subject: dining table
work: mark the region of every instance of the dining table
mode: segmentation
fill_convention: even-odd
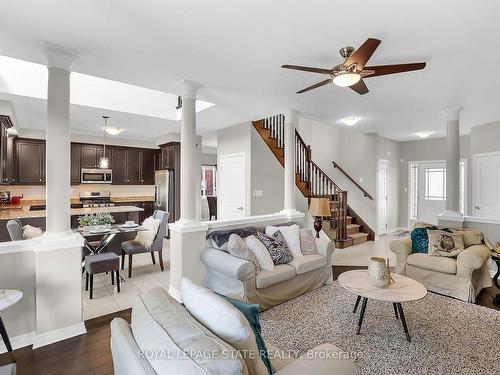
[[[147,229],[137,224],[132,226],[123,224],[112,224],[112,225],[102,228],[81,227],[74,230],[81,234],[84,239],[84,247],[92,254],[98,254],[105,250],[108,244],[116,237],[124,234],[142,231],[146,231]]]

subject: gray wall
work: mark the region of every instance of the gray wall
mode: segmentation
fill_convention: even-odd
[[[408,163],[419,161],[438,161],[446,159],[446,138],[433,138],[414,141],[400,142],[400,157],[402,161],[400,164],[400,185],[399,222],[400,226],[408,226]],[[460,152],[461,158],[467,159],[467,214],[471,212],[472,202],[472,167],[471,144],[471,136],[468,135],[460,137]]]
[[[472,155],[484,153],[496,152],[500,151],[500,121],[497,121],[474,127],[471,130],[471,151]]]
[[[213,154],[203,153],[201,155],[201,164],[204,165],[217,165],[217,154]]]
[[[313,161],[344,190],[348,191],[348,203],[363,219],[372,229],[376,229],[376,201],[371,201],[333,166],[331,161],[335,161],[371,195],[375,197],[376,189],[376,167],[377,159],[376,154],[377,136],[362,134],[345,127],[339,127],[305,118],[299,118],[298,130],[305,142],[311,146]]]

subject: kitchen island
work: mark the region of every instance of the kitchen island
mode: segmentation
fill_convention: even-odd
[[[0,242],[11,241],[6,226],[8,220],[17,218],[21,221],[22,225],[28,224],[35,227],[39,227],[45,230],[45,222],[46,210],[29,210],[34,203],[27,201],[18,205],[4,205],[0,207]],[[123,223],[129,219],[139,223],[139,214],[143,212],[143,208],[130,205],[121,205],[117,206],[103,207],[75,208],[70,208],[71,222],[71,227],[74,228],[78,227],[78,218],[87,214],[108,213],[114,217],[116,223]]]

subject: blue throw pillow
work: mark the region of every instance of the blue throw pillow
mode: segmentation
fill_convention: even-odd
[[[228,301],[242,313],[248,321],[256,338],[256,342],[259,352],[261,358],[267,368],[270,375],[274,374],[276,370],[272,367],[268,352],[263,338],[261,334],[261,327],[259,317],[259,304],[249,304],[239,300],[234,299],[224,295],[218,294],[222,297]]]
[[[439,230],[439,228],[435,226],[428,226],[424,227],[414,228],[411,233],[412,247],[412,253],[428,253],[428,237],[427,230]],[[448,228],[444,228],[440,230],[452,233],[452,230]]]

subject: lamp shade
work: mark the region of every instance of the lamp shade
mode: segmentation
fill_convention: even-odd
[[[329,204],[329,200],[326,198],[311,198],[310,206],[309,209],[309,213],[311,216],[318,217],[330,217],[331,215]]]

